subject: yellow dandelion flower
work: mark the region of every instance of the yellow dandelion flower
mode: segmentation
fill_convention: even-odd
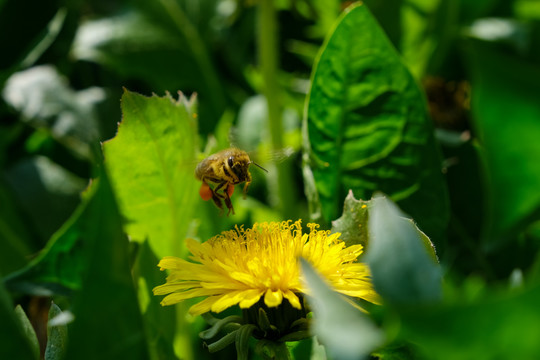
[[[356,261],[362,250],[362,245],[345,246],[338,233],[331,234],[327,231],[317,230],[318,225],[308,223],[309,233],[302,233],[301,222],[284,222],[255,223],[253,228],[245,229],[239,226],[234,230],[224,232],[203,243],[188,238],[187,246],[192,255],[190,258],[193,262],[171,256],[163,258],[158,265],[162,270],[167,269],[171,271],[165,283],[153,289],[155,295],[168,295],[162,300],[161,305],[171,305],[190,298],[207,297],[189,309],[191,315],[198,315],[210,311],[218,313],[234,305],[244,309],[249,308],[263,298],[266,306],[270,308],[279,306],[285,298],[293,308],[301,309],[302,305],[298,295],[307,293],[300,270],[298,258],[302,257],[309,261],[336,291],[348,296],[360,298],[377,303],[378,296],[373,289],[367,265]]]

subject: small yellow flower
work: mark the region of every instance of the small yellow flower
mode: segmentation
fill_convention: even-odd
[[[153,289],[155,295],[168,295],[162,300],[161,305],[171,305],[190,298],[207,297],[189,309],[191,315],[198,315],[210,311],[218,313],[236,304],[245,309],[249,308],[263,297],[265,305],[270,308],[279,306],[285,298],[291,306],[298,309],[303,308],[298,295],[307,293],[300,271],[298,258],[302,257],[309,261],[336,291],[348,296],[360,298],[377,303],[378,299],[370,281],[370,274],[367,264],[355,262],[362,251],[362,245],[347,246],[339,238],[340,234],[317,230],[318,224],[308,224],[310,231],[303,234],[300,220],[294,223],[286,222],[255,223],[251,229],[240,228],[222,233],[201,244],[193,239],[187,239],[187,246],[192,255],[190,258],[193,262],[170,256],[162,259],[158,265],[162,270],[167,269],[171,270],[166,283]]]

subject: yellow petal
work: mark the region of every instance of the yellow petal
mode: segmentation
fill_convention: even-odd
[[[242,299],[245,291],[233,291],[224,294],[220,296],[218,300],[211,306],[211,311],[218,313],[230,307],[239,303]]]
[[[154,295],[162,295],[181,290],[188,290],[192,288],[199,287],[200,287],[199,282],[197,281],[183,281],[185,282],[175,283],[168,283],[158,286],[156,286],[153,290]]]
[[[264,300],[265,304],[269,307],[276,307],[281,304],[283,298],[283,294],[281,290],[279,288],[277,291],[273,291],[270,289],[268,289],[265,294]]]
[[[189,312],[190,314],[194,316],[202,314],[210,311],[212,305],[218,300],[219,300],[219,296],[213,296],[207,298],[200,302],[190,307]]]
[[[203,289],[197,288],[199,289],[193,289],[186,291],[180,292],[176,292],[168,295],[163,299],[161,303],[163,306],[170,305],[177,303],[184,300],[197,297],[214,295],[215,293],[214,291]],[[162,293],[155,293],[159,295],[165,295]]]
[[[247,287],[246,286],[240,283],[233,282],[229,281],[228,282],[224,281],[220,281],[222,282],[200,282],[200,286],[203,288],[208,289],[219,289],[224,291],[235,290],[245,289]]]
[[[264,294],[264,290],[256,289],[250,289],[252,290],[248,290],[244,291],[244,296],[242,300],[239,304],[240,308],[241,308],[245,309],[250,307],[259,301],[260,297]]]
[[[161,270],[166,269],[173,269],[180,268],[183,262],[187,262],[186,261],[180,258],[172,256],[167,256],[163,258],[162,258],[158,264],[158,267],[162,268],[161,269]]]
[[[299,310],[302,309],[299,299],[296,294],[295,295],[293,291],[287,290],[287,291],[283,293],[283,297],[285,297],[293,307],[299,309]]]
[[[243,283],[246,285],[251,286],[255,286],[256,284],[256,280],[252,275],[236,271],[238,272],[234,272],[230,273],[230,277],[233,279]]]
[[[373,289],[368,266],[357,262],[358,255],[362,254],[362,246],[358,245],[348,246],[339,238],[340,234],[331,234],[314,224],[308,224],[309,232],[303,233],[300,220],[294,223],[287,221],[255,224],[252,228],[245,229],[241,226],[216,236],[203,243],[190,239],[185,242],[192,255],[188,260],[170,256],[162,258],[159,265],[163,270],[170,269],[166,284],[154,288],[154,295],[166,295],[163,304],[168,305],[187,299],[198,297],[208,297],[190,309],[191,314],[199,314],[209,311],[221,311],[236,304],[245,309],[257,304],[263,295],[266,306],[275,307],[281,305],[284,297],[294,308],[301,309],[301,296],[306,290],[301,282],[297,260],[298,256],[304,256],[319,272],[334,289],[340,293],[378,303],[380,299]]]

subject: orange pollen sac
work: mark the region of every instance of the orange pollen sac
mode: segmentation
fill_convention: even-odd
[[[234,191],[234,185],[230,184],[228,184],[227,191],[227,192],[229,196],[230,197],[231,197]]]
[[[211,199],[212,197],[212,191],[208,184],[207,184],[203,182],[200,188],[199,193],[201,197],[204,201],[207,201]]]

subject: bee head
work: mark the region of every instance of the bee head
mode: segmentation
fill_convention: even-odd
[[[230,156],[227,160],[228,165],[231,170],[238,178],[241,183],[249,178],[248,172],[250,163],[249,158],[245,158],[241,156]]]

